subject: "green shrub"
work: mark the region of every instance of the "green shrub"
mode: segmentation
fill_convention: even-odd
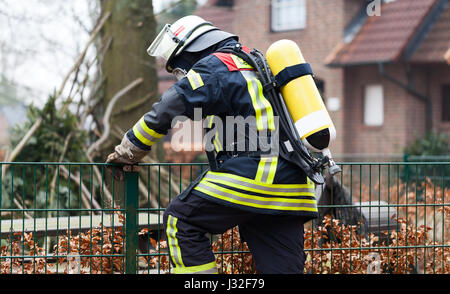
[[[424,137],[417,137],[414,142],[405,148],[404,153],[410,155],[424,156],[431,155],[450,155],[450,151],[449,138],[445,134],[432,132],[428,132]]]

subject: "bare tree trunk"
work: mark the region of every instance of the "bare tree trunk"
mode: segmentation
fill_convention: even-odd
[[[104,99],[102,104],[106,107],[115,94],[138,78],[142,78],[143,82],[118,101],[112,113],[110,125],[118,125],[125,130],[129,129],[149,110],[157,97],[151,93],[157,93],[157,76],[154,58],[147,55],[146,50],[151,42],[155,35],[156,23],[153,12],[152,1],[144,0],[101,0],[103,13],[111,12],[111,16],[105,25],[102,32],[106,36],[111,36],[113,40],[111,46],[105,56],[102,66],[102,72],[105,79]],[[103,161],[112,150],[111,147],[119,143],[115,137],[111,136],[103,145],[103,150],[99,150]],[[124,113],[124,109],[137,101],[142,101],[140,107],[134,107]],[[151,95],[148,99],[142,100],[143,97]]]

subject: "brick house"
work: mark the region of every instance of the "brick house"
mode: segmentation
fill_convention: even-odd
[[[333,68],[343,69],[344,98],[343,109],[345,116],[343,123],[343,149],[345,153],[389,154],[402,152],[404,146],[408,145],[416,136],[421,136],[427,131],[433,130],[450,134],[450,11],[447,0],[424,0],[416,1],[399,0],[384,3],[381,7],[379,16],[366,17],[368,15],[357,16],[348,27],[344,38],[327,58],[326,63]]]
[[[399,154],[415,137],[423,135],[427,129],[450,134],[450,8],[447,0],[394,0],[387,1],[329,0],[210,0],[195,13],[225,30],[237,34],[244,45],[265,52],[272,42],[282,39],[291,39],[298,43],[306,60],[310,63],[315,73],[315,80],[337,129],[338,136],[331,149],[334,154]],[[373,11],[377,15],[369,16]]]

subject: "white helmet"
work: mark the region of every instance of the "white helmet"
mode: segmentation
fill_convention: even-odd
[[[191,15],[180,19],[171,25],[167,23],[150,46],[147,51],[150,56],[161,57],[167,61],[166,68],[168,72],[172,72],[173,69],[170,64],[174,57],[180,55],[183,51],[192,52],[199,52],[219,42],[231,37],[237,38],[237,36],[220,30],[199,16]]]

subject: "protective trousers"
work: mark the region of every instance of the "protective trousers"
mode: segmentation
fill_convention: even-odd
[[[238,225],[241,240],[246,242],[253,256],[258,274],[296,274],[303,273],[305,258],[303,247],[303,226],[304,222],[302,216],[276,215],[260,214],[222,205],[198,196],[193,190],[183,201],[176,197],[169,205],[164,214],[164,223],[171,262],[174,267],[173,273],[195,273],[210,274],[217,273],[217,268],[209,237],[205,234],[221,234]]]

